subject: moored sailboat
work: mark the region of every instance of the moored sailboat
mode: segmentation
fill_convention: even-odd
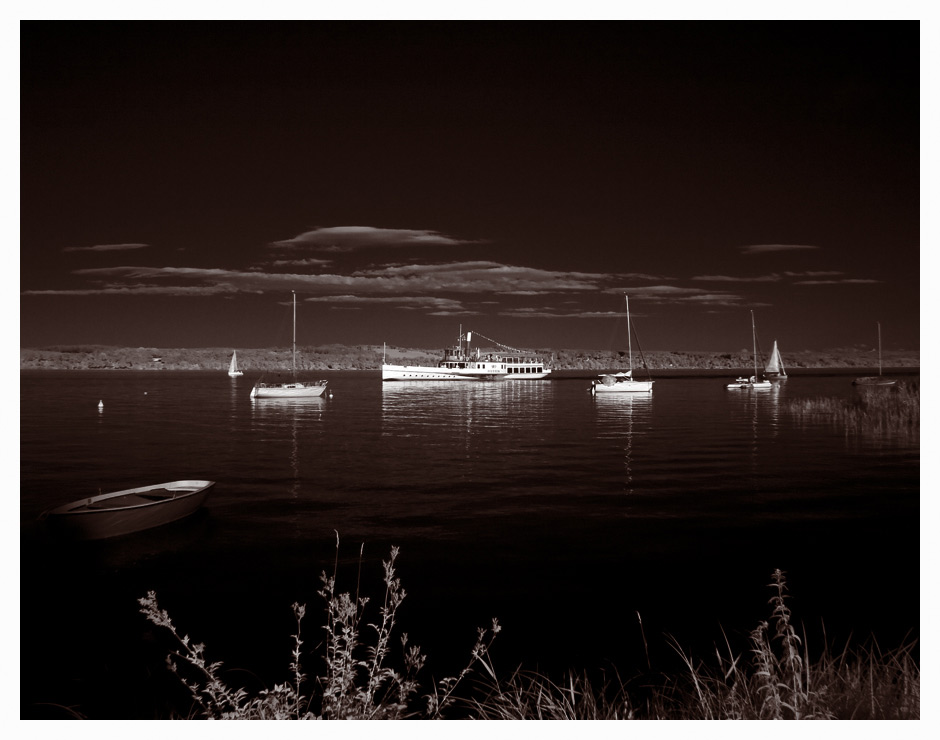
[[[250,398],[303,398],[320,397],[326,391],[328,380],[312,381],[298,381],[296,377],[296,292],[292,291],[293,299],[293,327],[292,350],[292,381],[285,383],[266,383],[260,381],[254,385],[250,394]]]
[[[765,378],[778,381],[787,379],[787,374],[777,344],[776,340],[774,340],[773,350],[769,359],[765,367],[764,374]]]
[[[652,391],[653,381],[649,378],[643,382],[633,379],[632,350],[632,326],[630,317],[628,296],[625,294],[628,336],[628,353],[629,371],[602,375],[593,381],[590,389],[592,394],[600,393],[604,394],[609,393],[633,392],[648,393]]]
[[[229,377],[235,378],[243,375],[243,372],[238,369],[237,360],[236,356],[238,352],[233,351],[233,353],[228,373]]]
[[[882,355],[881,332],[881,327],[880,322],[877,322],[878,334],[878,353],[879,371],[878,376],[862,376],[857,378],[853,381],[853,385],[894,385],[896,380],[882,375]]]
[[[751,310],[753,351],[754,374],[748,378],[743,377],[739,377],[733,382],[726,385],[726,389],[758,389],[771,388],[772,384],[769,380],[763,379],[758,376],[757,344],[756,337],[756,327],[753,310]]]

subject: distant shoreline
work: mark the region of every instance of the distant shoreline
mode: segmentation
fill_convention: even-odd
[[[20,350],[20,370],[105,370],[166,371],[227,371],[232,350],[220,348],[129,348],[77,345],[45,348],[25,348]],[[392,347],[328,345],[330,346],[297,348],[297,371],[356,370],[380,370],[384,356],[389,364],[436,365],[442,356],[440,350]],[[664,370],[735,371],[752,367],[753,360],[749,352],[677,352],[656,351],[633,355],[634,370],[647,366],[650,371]],[[829,370],[878,367],[877,354],[869,350],[843,348],[819,351],[805,350],[782,355],[787,370]],[[539,350],[535,350],[555,370],[601,371],[628,367],[629,359],[626,351],[578,350]],[[240,369],[246,373],[291,371],[291,354],[288,349],[237,349]],[[882,353],[882,365],[887,370],[920,370],[920,351],[893,350]]]

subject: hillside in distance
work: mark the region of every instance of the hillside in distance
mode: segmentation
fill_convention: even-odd
[[[90,345],[20,349],[20,370],[98,370],[107,369],[153,371],[168,370],[223,371],[228,369],[232,351],[226,348],[127,348]],[[383,360],[383,347],[372,345],[327,345],[302,347],[297,349],[297,371],[336,370],[379,370]],[[753,361],[749,351],[741,350],[733,352],[683,352],[657,351],[633,354],[634,369],[646,366],[651,370],[732,370],[752,367]],[[878,366],[878,351],[864,348],[840,348],[831,350],[787,352],[781,347],[785,366],[789,369],[862,368]],[[555,370],[601,370],[624,369],[629,365],[627,351],[537,349],[537,353]],[[291,370],[291,350],[247,348],[237,350],[239,368],[246,373],[282,372]],[[413,365],[437,365],[442,351],[388,346],[384,348],[386,361],[390,364]],[[882,352],[882,363],[885,368],[919,368],[919,351],[892,350]]]

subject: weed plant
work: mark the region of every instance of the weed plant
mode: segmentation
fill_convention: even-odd
[[[221,663],[207,660],[205,645],[180,634],[165,610],[160,609],[153,591],[138,601],[147,620],[169,631],[177,643],[166,662],[193,697],[193,710],[187,715],[215,719],[442,719],[446,718],[503,719],[919,719],[920,678],[914,643],[883,653],[876,644],[831,655],[828,651],[811,663],[806,643],[794,626],[787,600],[785,577],[779,569],[773,573],[770,621],[763,621],[749,634],[749,652],[735,656],[727,641],[711,666],[688,655],[674,638],[668,638],[685,668],[676,676],[607,681],[595,688],[587,676],[571,673],[559,683],[544,675],[519,669],[502,679],[493,662],[490,649],[501,628],[495,619],[488,629],[480,629],[466,666],[455,676],[429,683],[423,690],[418,675],[426,660],[419,647],[410,645],[406,633],[397,639],[402,652],[392,666],[392,645],[397,612],[406,594],[394,572],[398,549],[393,547],[388,561],[383,561],[385,593],[375,621],[365,623],[368,599],[336,591],[336,565],[332,577],[322,574],[319,594],[326,602],[325,638],[320,647],[323,672],[311,681],[300,664],[304,656],[301,626],[306,613],[305,605],[293,604],[296,625],[287,681],[253,695],[225,683]]]
[[[864,387],[852,400],[822,397],[789,401],[786,406],[787,412],[802,422],[823,419],[838,427],[843,428],[847,436],[862,436],[884,438],[894,437],[905,441],[918,439],[920,428],[920,407],[919,384],[915,382],[900,382],[896,385]]]

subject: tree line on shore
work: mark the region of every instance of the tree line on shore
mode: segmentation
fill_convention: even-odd
[[[104,369],[153,371],[168,370],[225,371],[229,365],[232,351],[221,348],[128,348],[93,345],[65,345],[41,348],[24,348],[20,350],[20,370],[100,370]],[[337,370],[379,370],[384,359],[390,364],[415,365],[435,365],[441,360],[441,352],[436,350],[368,345],[325,345],[298,347],[296,360],[298,371]],[[633,355],[634,369],[645,366],[654,371],[667,369],[710,370],[749,368],[753,362],[749,349],[733,352],[702,352],[656,351]],[[556,370],[596,370],[625,369],[628,365],[627,351],[614,351],[565,349],[560,350],[542,349],[534,351]],[[783,355],[787,368],[844,368],[877,366],[878,355],[870,349],[854,348],[840,348],[820,351],[803,350]],[[291,370],[291,350],[268,348],[238,349],[239,368],[246,372],[282,372]],[[919,351],[892,350],[883,352],[883,366],[899,368],[919,367]]]

